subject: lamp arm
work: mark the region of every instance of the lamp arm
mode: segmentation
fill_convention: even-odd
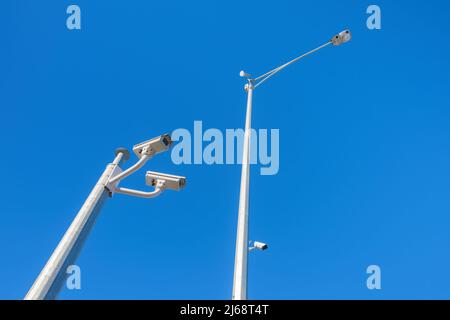
[[[138,162],[137,162],[132,166],[127,169],[126,170],[110,179],[108,183],[111,185],[113,185],[117,182],[127,177],[133,173],[141,168],[150,158],[150,156],[143,154],[139,160]]]
[[[161,194],[166,188],[166,182],[163,180],[158,180],[156,181],[155,190],[153,191],[147,192],[133,189],[117,187],[113,190],[117,193],[125,194],[139,197],[144,198],[152,198],[157,196]]]
[[[123,194],[135,196],[143,198],[152,198],[157,196],[162,193],[164,189],[159,188],[155,188],[155,190],[153,191],[148,192],[137,190],[127,188],[123,188],[119,187],[114,189],[114,192]]]
[[[328,42],[294,59],[278,67],[273,69],[266,73],[258,77],[253,79],[248,79],[255,85],[252,87],[256,88],[268,79],[280,71],[284,69],[290,65],[307,56],[318,51],[323,48],[333,43],[329,40]]]

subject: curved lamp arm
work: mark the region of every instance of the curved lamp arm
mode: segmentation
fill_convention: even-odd
[[[139,161],[137,162],[132,166],[121,173],[117,175],[110,179],[109,184],[114,184],[122,180],[141,168],[150,158],[150,156],[143,154]]]
[[[130,195],[145,198],[152,198],[157,196],[163,192],[165,188],[165,182],[161,180],[158,180],[154,190],[149,192],[132,189],[126,188],[116,187],[117,184],[124,179],[144,166],[147,161],[152,157],[147,154],[147,150],[143,150],[141,158],[132,166],[127,169],[119,174],[111,178],[108,183],[109,187],[113,192],[118,193]]]
[[[332,42],[331,40],[326,43],[292,60],[276,68],[275,68],[268,72],[254,79],[248,79],[254,86],[252,87],[256,88],[268,79],[277,73],[290,65],[307,56],[318,51],[323,48],[333,43]]]
[[[253,89],[257,87],[274,75],[288,66],[305,57],[331,44],[335,46],[338,46],[351,40],[352,36],[351,31],[347,29],[332,37],[329,41],[322,45],[284,64],[256,78],[251,78],[251,76],[243,71],[241,71],[241,76],[246,77],[249,83],[247,88],[251,88]]]
[[[157,196],[162,193],[165,189],[165,182],[161,180],[158,180],[156,184],[155,189],[154,191],[146,192],[138,190],[131,189],[125,188],[115,188],[115,192],[145,198],[152,198]]]

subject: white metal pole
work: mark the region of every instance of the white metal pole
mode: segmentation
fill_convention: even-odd
[[[94,223],[105,200],[110,196],[110,192],[106,187],[112,175],[118,172],[115,170],[120,170],[119,164],[128,157],[126,150],[118,149],[114,161],[107,166],[104,172],[91,192],[68,229],[41,272],[28,292],[24,299],[27,300],[32,300],[55,299],[65,280],[67,267],[74,263]]]
[[[238,219],[237,235],[236,242],[235,262],[232,300],[247,300],[247,269],[248,247],[248,214],[249,192],[250,157],[251,129],[252,100],[253,92],[253,85],[251,80],[246,86],[246,88],[248,94],[246,116],[243,151],[240,192]]]
[[[249,192],[250,156],[251,132],[251,120],[253,91],[260,85],[274,75],[290,65],[313,53],[314,53],[332,44],[336,46],[349,41],[351,38],[351,34],[349,30],[345,30],[334,36],[330,41],[322,45],[258,77],[250,79],[251,75],[243,71],[240,72],[240,76],[247,78],[248,83],[245,87],[248,94],[243,153],[239,205],[238,222],[236,243],[235,258],[232,300],[247,300],[247,281],[248,265],[247,261],[248,255],[248,214]]]

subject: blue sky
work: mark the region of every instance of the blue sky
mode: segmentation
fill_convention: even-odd
[[[118,146],[128,146],[178,128],[193,129],[193,121],[202,120],[204,128],[243,128],[246,98],[238,72],[242,69],[257,75],[319,45],[346,27],[353,31],[353,40],[344,46],[328,48],[290,67],[256,90],[254,99],[253,128],[280,128],[280,172],[273,176],[260,176],[258,166],[251,167],[250,238],[267,242],[271,249],[249,255],[249,297],[255,299],[338,299],[449,298],[450,288],[450,122],[448,1],[433,2],[330,0],[306,1],[40,1],[3,1],[0,12],[0,90],[2,167],[0,243],[0,299],[20,299],[26,293]],[[63,290],[60,299],[229,299],[231,295],[240,175],[240,165],[174,165],[168,152],[152,159],[145,169],[188,176],[188,186],[181,193],[168,192],[151,201],[118,195],[107,202],[77,262],[82,272],[82,290]],[[70,31],[65,27],[66,8],[74,2],[82,9],[82,30]],[[366,267],[374,263],[382,267],[382,290],[366,289]],[[382,30],[368,30],[366,9],[372,3],[382,7]],[[127,186],[143,187],[143,171],[127,180]]]

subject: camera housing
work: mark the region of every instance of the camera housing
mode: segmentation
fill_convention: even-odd
[[[163,152],[168,150],[172,144],[171,138],[169,134],[164,134],[160,136],[146,141],[138,144],[133,147],[133,151],[139,159],[144,153],[150,156]]]
[[[181,190],[185,186],[186,182],[186,178],[185,177],[167,174],[149,171],[147,171],[146,176],[146,184],[150,186],[156,187],[158,183],[158,181],[163,181],[164,183],[164,187],[165,189],[169,189],[177,191]]]
[[[255,248],[263,251],[268,249],[268,245],[265,243],[260,242],[256,241],[253,243],[253,247]]]

